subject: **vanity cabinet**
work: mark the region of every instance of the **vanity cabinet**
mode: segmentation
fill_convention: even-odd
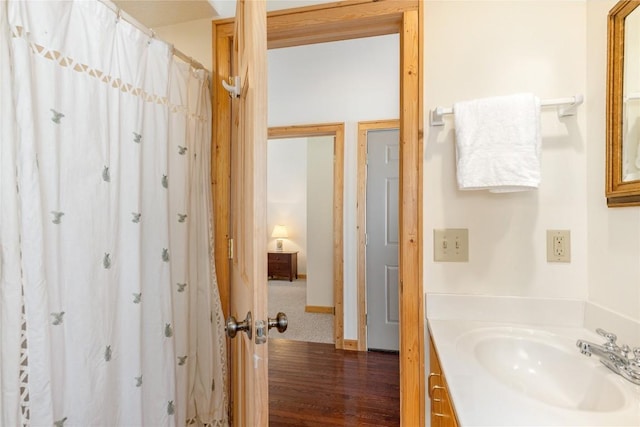
[[[457,427],[458,424],[452,402],[448,390],[446,382],[432,338],[430,336],[430,372],[427,383],[428,391],[431,403],[431,427]]]

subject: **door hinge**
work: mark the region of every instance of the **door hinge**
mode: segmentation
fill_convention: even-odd
[[[365,233],[365,246],[368,245],[369,241],[368,240],[368,233]]]
[[[368,313],[366,313],[365,316],[365,325],[368,325]]]
[[[234,239],[232,238],[228,238],[228,259],[233,259],[234,255]]]

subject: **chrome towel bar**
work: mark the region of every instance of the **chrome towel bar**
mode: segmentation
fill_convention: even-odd
[[[584,102],[584,97],[582,94],[578,94],[572,97],[551,99],[541,100],[541,107],[549,107],[554,106],[558,107],[558,117],[562,117],[575,115],[578,106]],[[430,111],[430,126],[443,126],[444,124],[443,115],[453,114],[453,107],[442,107],[440,106]]]

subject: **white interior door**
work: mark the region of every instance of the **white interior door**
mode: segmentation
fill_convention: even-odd
[[[398,217],[399,195],[399,131],[395,129],[369,131],[367,135],[367,173],[366,196],[366,231],[367,235],[366,258],[367,320],[367,344],[369,349],[399,350],[399,272],[398,268],[399,248],[399,221]]]
[[[267,286],[266,175],[267,121],[266,10],[265,1],[238,0],[237,4],[232,57],[232,75],[240,77],[240,96],[232,100],[231,173],[231,235],[234,249],[230,276],[230,314],[240,323],[247,318],[246,331],[240,330],[230,342],[231,354],[231,379],[233,414],[233,425],[238,426],[268,426],[268,354],[265,325],[267,318]]]

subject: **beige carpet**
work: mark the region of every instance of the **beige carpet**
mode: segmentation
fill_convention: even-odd
[[[333,334],[333,314],[305,313],[306,297],[306,280],[299,279],[292,282],[275,280],[268,280],[268,297],[269,315],[274,316],[279,312],[286,313],[289,323],[288,328],[282,335],[273,328],[270,332],[270,338],[323,343],[334,343]]]

